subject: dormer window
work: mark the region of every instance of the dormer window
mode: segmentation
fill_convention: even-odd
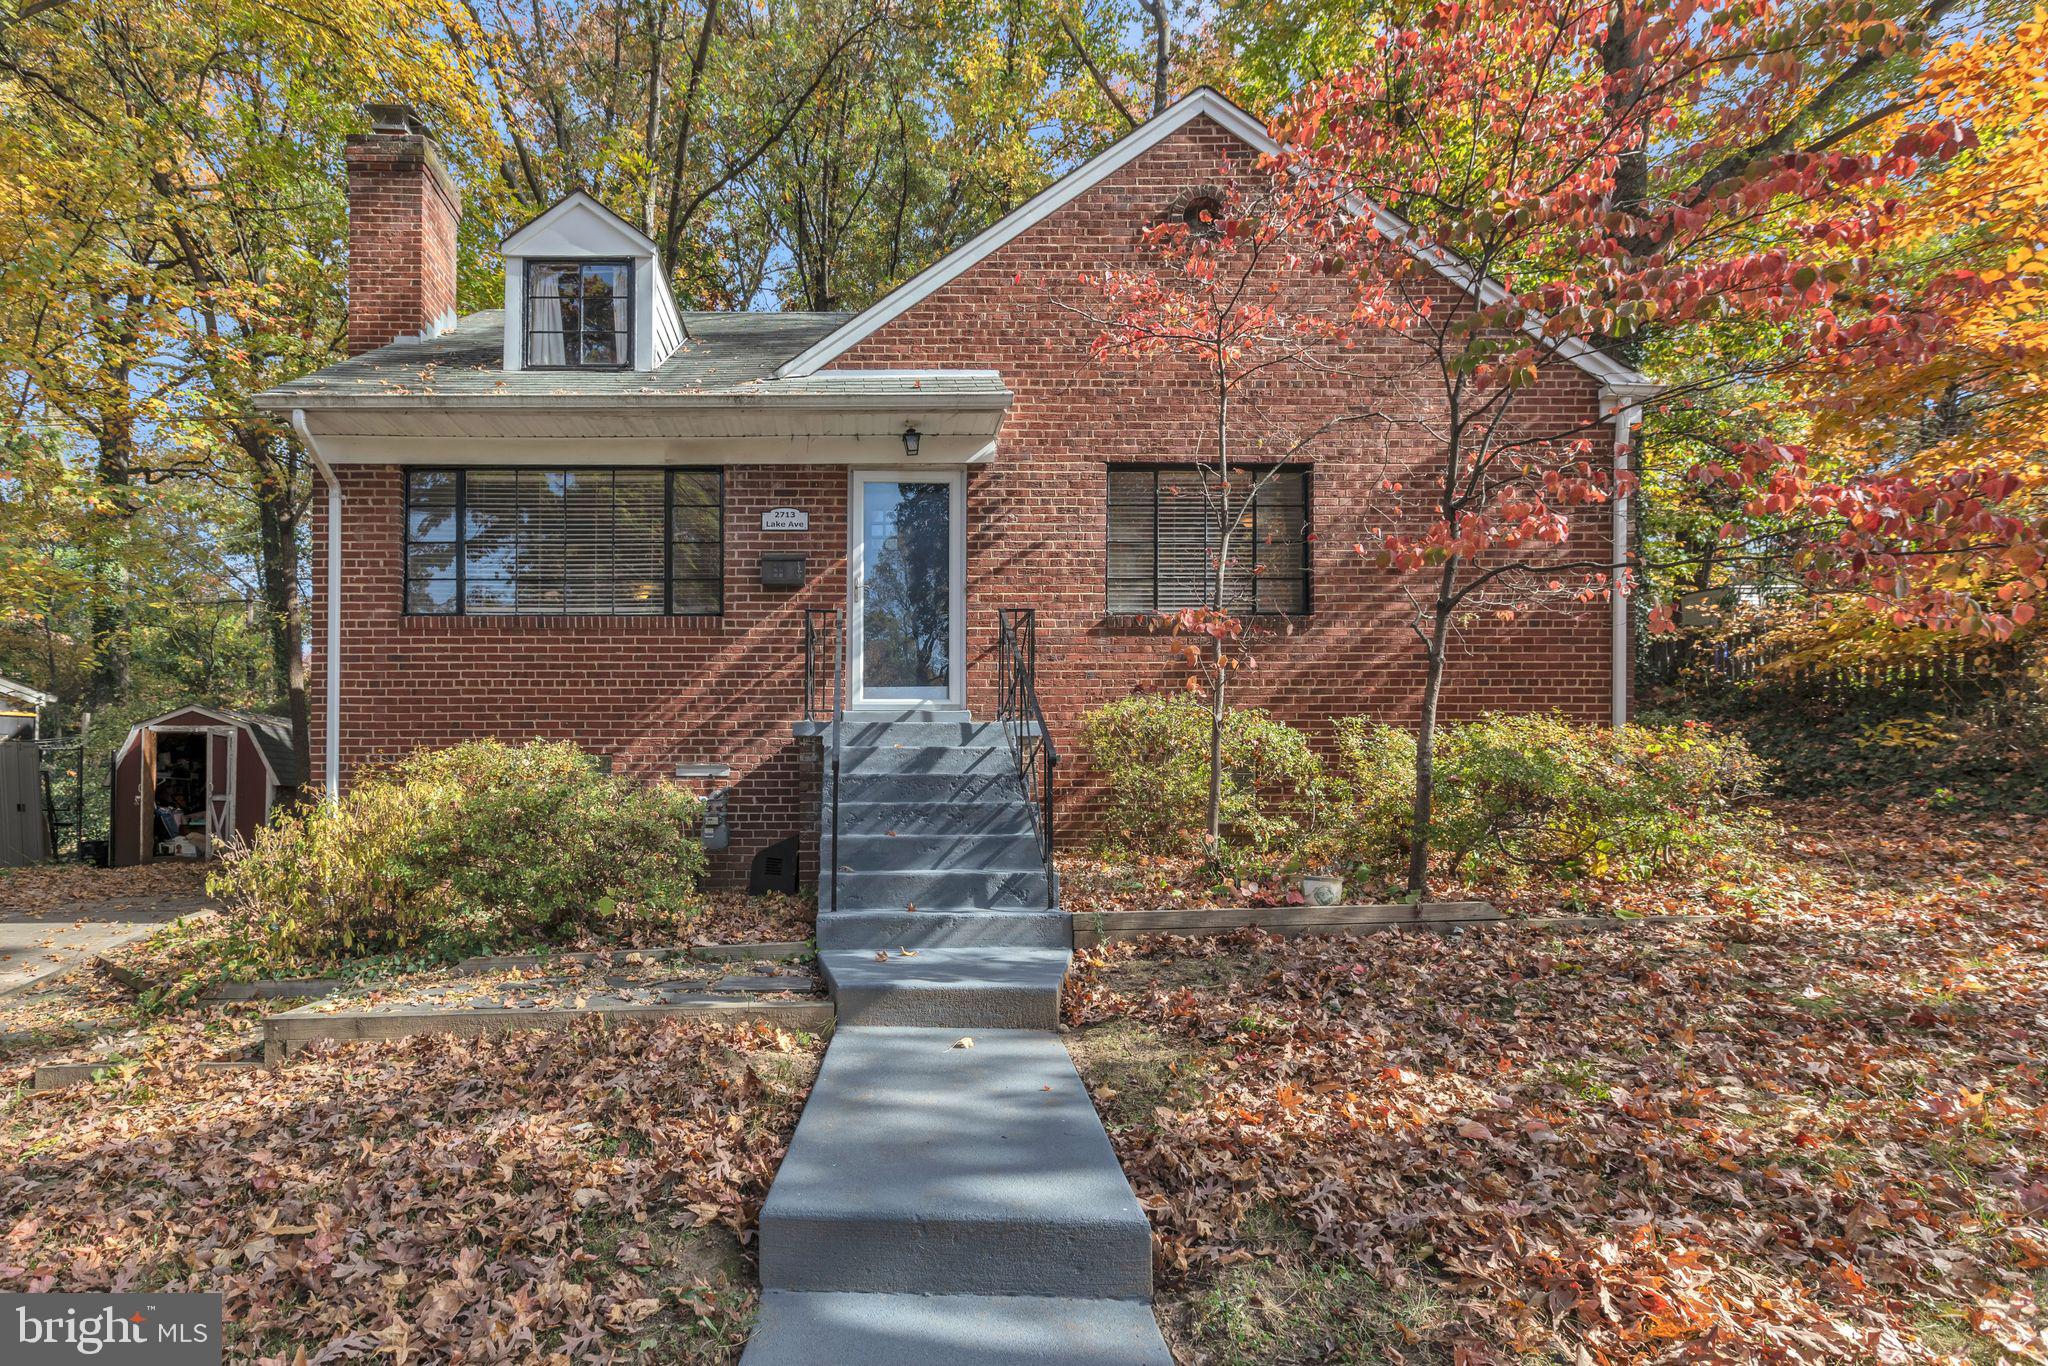
[[[665,363],[687,339],[655,242],[583,191],[572,192],[508,236],[501,245],[504,262],[504,370],[651,371]]]
[[[526,265],[524,356],[527,369],[619,369],[633,366],[633,263],[625,260],[529,260]]]

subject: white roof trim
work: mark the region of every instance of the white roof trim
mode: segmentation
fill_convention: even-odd
[[[1190,92],[973,238],[897,288],[778,369],[778,377],[807,377],[869,336],[1198,117],[1208,117],[1255,150],[1269,155],[1282,149],[1258,119],[1206,85]],[[1510,297],[1507,290],[1491,277],[1481,277],[1447,251],[1419,246],[1413,226],[1376,203],[1360,199],[1355,209],[1371,218],[1382,234],[1400,243],[1443,276],[1490,306]],[[1574,338],[1552,344],[1559,355],[1594,378],[1613,386],[1649,385],[1645,376]],[[1532,319],[1526,329],[1541,341],[1542,322]]]
[[[4,677],[0,677],[0,694],[30,703],[38,708],[54,704],[57,698],[52,694],[38,690]]]
[[[525,255],[524,246],[531,238],[548,229],[558,220],[570,216],[580,209],[593,211],[630,242],[636,253],[651,256],[657,254],[657,245],[654,241],[587,192],[576,190],[556,201],[506,237],[500,244],[501,253],[509,258]]]

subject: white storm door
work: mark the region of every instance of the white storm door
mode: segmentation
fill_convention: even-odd
[[[851,707],[880,708],[910,704],[964,706],[965,595],[964,472],[855,470],[850,475],[848,658]]]

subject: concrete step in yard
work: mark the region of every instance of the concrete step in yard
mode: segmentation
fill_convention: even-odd
[[[906,721],[882,722],[848,719],[841,741],[847,746],[902,745],[960,747],[978,747],[1007,746],[1008,742],[1000,724],[966,721]]]
[[[1023,787],[1014,766],[1004,762],[979,771],[964,772],[843,771],[840,794],[842,813],[850,804],[865,803],[913,804],[920,805],[987,802],[1023,804]],[[831,795],[828,777],[825,809],[829,815]]]
[[[847,746],[840,752],[840,772],[845,776],[891,773],[921,774],[1017,773],[1016,759],[1007,747],[986,746],[968,747],[881,744],[870,746]]]
[[[860,910],[820,911],[815,935],[820,949],[930,948],[1012,946],[1069,950],[1073,932],[1071,919],[1064,911],[1039,909],[895,910]]]
[[[838,1023],[842,1028],[864,1026],[923,1026],[1009,1030],[1049,1030],[1058,1027],[1059,988],[1072,956],[1067,948],[959,947],[916,949],[906,956],[899,948],[863,948],[820,950],[819,959],[836,1006]]]
[[[836,1003],[838,1027],[759,1222],[762,1315],[742,1361],[748,1366],[876,1366],[926,1362],[974,1366],[1170,1366],[1172,1359],[1150,1313],[1151,1231],[1057,1033],[1059,990],[1071,957],[1072,921],[1057,909],[1013,756],[999,729],[928,713],[886,723],[851,722],[832,839],[833,791],[826,788],[818,962]]]
[[[1148,1306],[1142,1302],[1011,1295],[993,1296],[770,1291],[763,1294],[757,1327],[742,1359],[744,1366],[920,1366],[1174,1366]]]
[[[1036,829],[1033,813],[1021,800],[948,803],[934,802],[843,802],[838,815],[839,833],[843,839],[863,835],[895,835],[936,834],[975,835],[1033,834]],[[830,831],[828,806],[826,832]]]
[[[935,869],[848,871],[844,855],[835,855],[836,905],[839,910],[902,910],[910,906],[925,909],[993,908],[998,909],[1048,909],[1047,877],[1042,868],[960,872]]]
[[[848,834],[842,829],[837,847],[838,866],[844,871],[883,871],[938,869],[956,872],[983,871],[1031,871],[1043,868],[1043,857],[1035,833],[993,834],[898,832],[891,834]]]
[[[1143,1301],[1151,1292],[1151,1232],[1059,1037],[1028,1029],[840,1028],[831,1045],[760,1219],[759,1254],[763,1289],[926,1295],[996,1295]],[[862,1359],[827,1351],[819,1361]],[[908,1354],[895,1361],[946,1360]]]

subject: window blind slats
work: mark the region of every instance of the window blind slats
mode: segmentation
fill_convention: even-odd
[[[1107,554],[1107,609],[1113,613],[1145,613],[1203,606],[1215,601],[1217,570],[1224,557],[1223,493],[1212,475],[1193,466],[1110,470]],[[1228,568],[1221,597],[1225,609],[1238,613],[1302,613],[1308,611],[1307,476],[1303,470],[1232,470],[1229,488]]]
[[[718,471],[477,469],[407,472],[406,611],[413,614],[473,614],[658,615],[668,611],[713,614],[722,611],[722,483]]]

